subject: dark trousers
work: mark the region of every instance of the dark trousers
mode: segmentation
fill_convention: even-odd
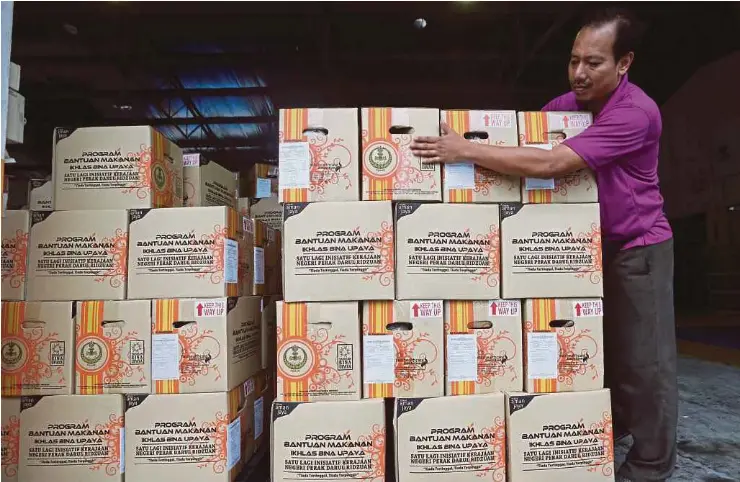
[[[633,444],[619,473],[635,482],[652,481],[664,481],[670,477],[676,461],[677,404],[678,400],[676,362],[676,347],[673,290],[674,259],[673,254],[673,240],[654,245],[623,250],[607,245],[604,249],[604,317],[605,381],[611,392],[615,436],[625,432],[633,436]]]

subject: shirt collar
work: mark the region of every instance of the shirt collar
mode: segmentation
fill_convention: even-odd
[[[608,100],[604,106],[596,117],[600,117],[604,113],[611,109],[614,104],[623,97],[627,88],[628,81],[628,75],[626,72],[625,75],[621,78],[617,88],[613,91]],[[585,109],[585,106],[579,104],[579,108]]]

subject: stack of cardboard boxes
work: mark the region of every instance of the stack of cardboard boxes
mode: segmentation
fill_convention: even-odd
[[[361,133],[351,131],[358,125],[357,109],[290,109],[281,112],[279,190],[284,216],[284,302],[278,306],[278,396],[273,408],[272,480],[320,480],[335,478],[373,480],[476,480],[481,476],[514,482],[565,477],[577,480],[608,480],[613,471],[609,393],[603,389],[601,247],[598,199],[593,174],[586,170],[561,179],[520,179],[503,176],[468,163],[441,166],[423,163],[408,150],[413,137],[438,135],[440,120],[472,142],[549,149],[586,128],[592,120],[589,113],[517,113],[513,111],[439,111],[435,109],[366,108],[359,110]],[[393,402],[387,418],[383,398]]]
[[[272,401],[268,371],[263,363],[263,295],[268,294],[264,273],[256,267],[258,259],[279,272],[277,239],[263,223],[239,216],[236,210],[237,177],[219,166],[190,156],[184,170],[182,151],[150,127],[56,129],[54,141],[53,210],[4,212],[2,240],[2,359],[3,479],[30,482],[54,479],[66,482],[124,480],[164,480],[233,481],[264,438],[264,404]],[[189,206],[183,207],[183,185]]]

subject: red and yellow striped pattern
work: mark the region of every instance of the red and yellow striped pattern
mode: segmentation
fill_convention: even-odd
[[[392,125],[392,108],[368,108],[368,141],[363,147],[363,160],[366,154],[365,150],[376,141],[386,141],[389,145],[389,147],[393,145],[389,131]],[[394,176],[377,177],[368,169],[363,166],[363,173],[368,179],[368,185],[366,188],[368,192],[368,200],[393,200],[393,195],[392,191]]]
[[[153,334],[177,333],[173,323],[179,320],[180,307],[178,299],[161,299],[154,301],[154,311]],[[180,384],[179,380],[155,380],[155,394],[175,394],[180,393]]]
[[[94,337],[104,339],[103,330],[104,301],[85,301],[80,303],[80,308],[78,312],[77,343],[77,353],[87,337]],[[84,370],[80,364],[76,362],[76,385],[78,394],[87,395],[104,394],[104,376],[107,366],[107,364],[94,371]],[[113,359],[113,354],[109,354],[109,360]]]
[[[381,335],[391,334],[387,329],[388,324],[393,323],[395,319],[394,306],[394,301],[370,301],[366,303],[364,320],[362,321],[366,326],[363,330],[364,336]],[[389,383],[383,384],[376,383],[374,384],[366,384],[365,389],[365,398],[386,398],[394,396],[393,384]]]
[[[550,326],[550,322],[557,318],[556,299],[532,299],[532,331],[537,332],[556,332],[556,329]],[[533,393],[550,393],[557,392],[557,379],[536,379],[532,381],[533,383]]]
[[[549,139],[548,135],[549,129],[547,112],[524,112],[524,140],[525,144],[545,144],[549,143]],[[526,192],[529,203],[552,203],[553,191],[549,190],[531,190]]]
[[[3,341],[8,337],[24,338],[24,334],[22,326],[25,316],[26,302],[2,302],[1,331]],[[2,396],[18,396],[22,395],[22,387],[23,371],[26,367],[20,367],[20,369],[12,372],[7,372],[3,368],[2,375]],[[27,360],[34,354],[26,354]]]
[[[307,339],[308,331],[308,305],[305,303],[283,303],[282,308],[282,327],[281,325],[283,339],[277,351],[280,353],[283,345],[297,339],[303,340],[310,345],[310,341]],[[292,402],[302,402],[309,401],[308,392],[310,375],[314,370],[308,370],[303,378],[298,379],[290,376],[280,369],[282,364],[278,363],[278,377],[282,379],[283,401]],[[316,364],[320,360],[315,360]]]
[[[152,205],[154,208],[169,207],[173,207],[174,203],[174,185],[173,187],[175,173],[166,164],[164,158],[165,147],[167,140],[160,132],[152,130],[151,163],[149,175],[150,177],[150,187],[152,195]],[[157,183],[154,179],[156,166],[160,167],[162,172],[167,173],[167,179],[162,189],[158,188]]]
[[[470,131],[470,115],[469,111],[446,111],[445,116],[445,121],[455,132],[461,136]],[[448,189],[449,203],[473,203],[473,191],[472,187],[467,189]]]
[[[308,124],[308,109],[286,109],[282,111],[282,120],[283,142],[298,141],[305,141],[304,132]],[[306,188],[291,188],[282,190],[282,202],[309,202],[308,195],[309,190]]]
[[[469,324],[474,321],[473,301],[449,301],[449,319],[448,321],[450,328],[449,334],[473,334],[475,331],[469,328]],[[449,384],[450,395],[468,395],[476,393],[476,381],[454,381]]]
[[[233,240],[239,240],[237,232],[242,230],[242,225],[238,211],[232,208],[227,208],[227,237]],[[227,283],[226,293],[230,297],[240,296],[239,290],[240,286],[238,278],[236,283]]]

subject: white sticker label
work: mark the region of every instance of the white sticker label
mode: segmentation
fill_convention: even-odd
[[[264,426],[264,400],[262,396],[259,399],[255,401],[254,408],[254,435],[255,439],[258,438],[262,435]]]
[[[394,383],[395,379],[395,348],[393,335],[370,335],[363,337],[363,363],[364,383],[371,384],[379,384]]]
[[[445,178],[444,178],[446,189],[471,189],[475,187],[474,164],[469,162],[461,163],[445,164]]]
[[[563,129],[584,129],[590,126],[592,122],[591,119],[591,115],[583,113],[574,113],[565,115],[560,119]]]
[[[225,315],[227,306],[226,300],[220,299],[209,299],[207,300],[194,300],[193,304],[194,306],[194,316],[201,317],[220,317]]]
[[[265,276],[264,253],[264,249],[260,247],[254,247],[254,284],[261,285],[265,283]]]
[[[511,128],[513,125],[515,114],[511,112],[482,111],[481,111],[480,114],[480,125],[484,127],[503,128]]]
[[[174,333],[166,334],[152,334],[152,351],[151,368],[153,380],[175,380],[180,378],[180,346],[178,334]]]
[[[579,300],[573,302],[573,318],[590,317],[603,317],[603,304],[602,300]]]
[[[255,389],[255,385],[254,380],[251,378],[244,382],[244,390],[245,396],[249,396],[253,393]]]
[[[257,178],[256,193],[256,198],[267,198],[271,196],[271,180],[267,178]]]
[[[126,466],[125,461],[125,427],[121,427],[119,430],[119,451],[120,459],[119,463],[120,469],[120,473],[124,475]]]
[[[489,304],[489,316],[506,316],[517,317],[521,316],[521,304],[519,300],[492,300]]]
[[[244,217],[243,220],[243,231],[246,233],[250,234],[254,234],[254,220],[248,217]]]
[[[525,191],[542,190],[555,190],[555,178],[546,179],[530,178],[525,178]]]
[[[290,142],[279,144],[279,181],[280,189],[301,188],[306,188],[310,187],[310,165],[311,161],[309,143],[307,142]]]
[[[443,302],[440,300],[436,300],[432,301],[414,301],[410,302],[411,310],[410,314],[412,319],[427,318],[435,318],[442,317],[443,313]]]
[[[240,417],[238,417],[228,425],[227,432],[227,470],[231,470],[239,461],[241,457],[241,426]]]
[[[196,153],[192,154],[183,154],[183,167],[200,167],[200,154]]]
[[[223,251],[224,259],[224,281],[227,283],[238,283],[238,268],[239,264],[238,253],[238,242],[234,240],[226,238],[224,241],[224,247]]]
[[[531,332],[527,334],[527,369],[528,379],[553,379],[558,377],[558,359],[559,351],[556,333],[544,332]]]
[[[477,381],[477,336],[474,334],[452,334],[447,336],[447,380],[451,382]]]

